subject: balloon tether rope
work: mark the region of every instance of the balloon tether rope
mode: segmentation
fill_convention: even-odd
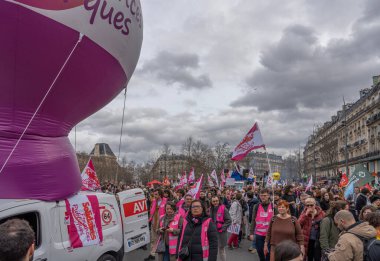
[[[71,57],[78,45],[81,41],[83,37],[83,33],[80,33],[79,38],[75,45],[63,64],[55,78],[46,93],[42,100],[29,121],[24,130],[17,141],[7,158],[4,163],[1,169],[0,170],[0,174],[1,174],[18,145],[25,134],[31,123],[34,119],[37,113],[41,107],[50,92],[61,74],[67,63],[70,59]]]
[[[125,86],[124,97],[124,101],[122,117],[121,128],[120,132],[120,136],[118,152],[117,162],[119,162],[120,158],[121,151],[121,147],[123,131],[124,120],[125,114],[126,96],[127,89]],[[118,165],[116,170],[115,185],[115,190],[116,190],[118,175],[118,171],[119,167]]]

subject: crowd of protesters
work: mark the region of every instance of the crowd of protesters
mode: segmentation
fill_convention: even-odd
[[[151,254],[144,260],[190,260],[194,261],[201,260],[215,261],[219,260],[226,261],[226,249],[233,255],[233,250],[241,247],[241,241],[246,238],[252,241],[248,251],[258,255],[260,261],[272,260],[370,260],[365,242],[374,239],[376,260],[380,260],[380,219],[380,191],[374,189],[371,191],[365,187],[361,189],[355,187],[355,193],[348,199],[344,198],[342,189],[337,185],[329,186],[321,185],[312,187],[306,191],[304,186],[295,184],[270,188],[255,187],[248,185],[239,190],[232,187],[227,187],[220,189],[213,187],[205,187],[199,194],[199,198],[195,199],[192,195],[188,194],[187,189],[175,189],[168,187],[151,188],[143,187],[147,197],[150,211],[151,241]],[[239,234],[226,232],[231,225],[241,225]],[[294,249],[293,253],[286,253],[288,249]],[[290,259],[285,259],[288,254]]]

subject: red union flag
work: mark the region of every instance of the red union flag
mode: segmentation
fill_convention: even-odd
[[[93,164],[91,159],[90,159],[81,174],[82,184],[81,190],[84,191],[100,191],[100,183],[97,177]]]
[[[343,173],[341,179],[339,186],[342,187],[346,187],[348,185],[349,181],[347,176],[346,173]]]
[[[247,154],[251,151],[255,149],[261,148],[265,148],[265,145],[263,141],[259,127],[257,123],[256,122],[243,139],[236,147],[233,152],[232,156],[232,160],[236,161],[244,159]]]

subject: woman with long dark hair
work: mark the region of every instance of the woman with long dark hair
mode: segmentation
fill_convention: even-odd
[[[330,207],[330,203],[334,200],[333,195],[332,193],[328,192],[324,192],[322,195],[320,203],[320,207],[321,207],[323,211],[327,211]]]

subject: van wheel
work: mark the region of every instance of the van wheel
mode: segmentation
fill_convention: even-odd
[[[105,254],[101,256],[97,261],[116,261],[116,258],[113,256],[109,254]]]

